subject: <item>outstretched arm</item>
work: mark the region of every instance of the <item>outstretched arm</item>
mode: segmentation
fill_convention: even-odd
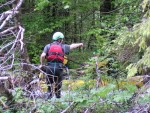
[[[75,48],[83,46],[83,43],[74,43],[70,45],[70,50],[74,49]]]

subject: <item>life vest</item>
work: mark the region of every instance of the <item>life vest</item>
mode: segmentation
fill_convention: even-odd
[[[59,61],[57,62],[63,62],[64,60],[64,53],[62,47],[63,46],[59,43],[52,43],[51,42],[50,47],[47,54],[47,61],[51,62],[52,61],[57,61],[55,62]]]

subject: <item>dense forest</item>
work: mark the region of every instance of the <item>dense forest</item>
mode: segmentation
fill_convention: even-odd
[[[150,113],[150,31],[150,4],[149,0],[1,0],[0,3],[0,112],[9,113],[108,113]],[[64,33],[64,39],[63,43],[67,44],[78,43],[83,43],[84,46],[71,51],[68,55],[65,56],[67,60],[66,68],[64,68],[64,73],[66,74],[62,83],[62,97],[58,99],[54,96],[50,99],[46,100],[47,88],[46,79],[47,75],[43,69],[39,68],[40,62],[40,56],[46,44],[53,42],[52,37],[54,33],[58,31]]]

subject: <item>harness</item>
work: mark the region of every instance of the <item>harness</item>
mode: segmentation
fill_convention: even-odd
[[[57,42],[53,42],[55,43],[51,43],[50,46],[50,47],[47,54],[47,61],[50,62],[54,62],[63,63],[64,59],[64,52],[62,48],[62,44]]]
[[[54,70],[54,76],[55,74],[56,68],[58,65],[62,65],[62,66],[59,67],[62,68],[63,67],[62,62],[63,64],[64,58],[64,52],[62,46],[62,44],[58,42],[54,42],[50,44],[49,51],[48,49],[46,60],[47,58],[47,64],[53,66]]]

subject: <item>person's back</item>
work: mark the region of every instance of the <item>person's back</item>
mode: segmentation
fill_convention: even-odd
[[[61,91],[63,75],[63,69],[64,55],[69,53],[71,49],[77,48],[78,47],[83,46],[83,43],[77,43],[69,45],[67,44],[62,44],[64,36],[61,32],[56,32],[55,34],[54,32],[53,38],[54,42],[46,45],[44,48],[42,55],[41,53],[40,62],[41,62],[40,69],[44,64],[45,57],[47,61],[46,72],[48,76],[45,78],[47,78],[48,90],[49,94],[50,92],[49,98],[53,97],[52,96],[52,84],[55,83],[55,92],[56,98],[60,98],[61,96]]]

